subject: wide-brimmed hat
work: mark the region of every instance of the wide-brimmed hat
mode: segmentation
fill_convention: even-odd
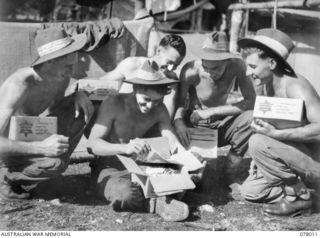
[[[67,34],[62,28],[57,28],[54,27],[42,30],[37,30],[35,38],[35,46],[38,54],[37,59],[30,65],[33,66],[46,62],[46,61],[66,55],[81,49],[86,43],[87,38],[85,34],[80,34],[72,36],[72,37]]]
[[[255,36],[252,38],[245,38],[238,40],[238,44],[240,48],[251,47],[257,47],[272,53],[278,62],[282,65],[284,70],[289,74],[296,74],[292,68],[287,61],[288,56],[294,47],[294,43],[289,36],[280,30],[268,28],[264,28],[257,31]]]
[[[141,67],[137,72],[133,78],[129,78],[123,81],[131,84],[150,85],[168,85],[178,83],[179,81],[174,79],[170,79],[165,76],[161,71],[154,69],[149,61],[147,59]]]
[[[240,58],[237,55],[230,53],[228,49],[229,45],[225,32],[219,31],[214,31],[208,35],[207,36],[203,43],[201,47],[197,47],[197,48],[193,53],[197,56],[202,59],[209,60],[224,60],[232,58]]]

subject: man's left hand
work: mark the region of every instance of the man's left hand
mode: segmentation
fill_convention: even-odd
[[[190,116],[190,120],[193,125],[197,125],[200,120],[205,120],[209,118],[211,116],[208,116],[206,110],[203,110],[200,109],[193,111],[191,115]]]
[[[254,119],[251,125],[251,128],[257,133],[261,134],[274,138],[276,137],[276,133],[278,130],[272,125],[260,119]]]
[[[88,123],[92,116],[94,112],[94,107],[92,103],[86,94],[82,91],[77,91],[75,97],[75,117],[76,119],[79,115],[81,110],[84,112],[85,120],[86,123]]]

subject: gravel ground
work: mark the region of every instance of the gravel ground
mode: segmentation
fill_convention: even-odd
[[[308,216],[303,216],[292,218],[270,217],[261,214],[261,204],[252,204],[241,199],[239,192],[239,186],[247,174],[250,159],[245,159],[237,174],[228,179],[221,174],[224,158],[220,156],[218,160],[209,161],[203,180],[196,190],[188,192],[184,199],[190,206],[191,214],[187,221],[181,222],[165,222],[155,214],[123,212],[115,212],[96,196],[93,184],[90,179],[90,170],[88,162],[71,164],[63,176],[41,184],[37,188],[32,199],[25,201],[18,201],[0,204],[0,231],[26,231],[30,230],[49,231],[146,231],[190,231],[206,230],[227,231],[269,231],[292,230],[296,231],[303,230],[320,230],[320,215],[316,212]]]

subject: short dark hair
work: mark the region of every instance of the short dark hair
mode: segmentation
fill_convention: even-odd
[[[186,46],[184,41],[182,37],[174,34],[169,34],[162,38],[159,44],[159,46],[161,46],[165,48],[169,46],[177,50],[180,55],[184,57],[186,54]]]
[[[265,59],[269,57],[272,57],[270,56],[269,56],[267,52],[262,49],[261,49],[257,47],[246,47],[242,49],[242,57],[245,58],[249,55],[253,54],[254,53],[258,53],[258,55],[261,59]]]
[[[139,84],[135,84],[134,83],[133,88],[135,91],[140,90],[144,91],[149,90],[155,91],[156,92],[162,95],[166,95],[170,93],[171,90],[167,84],[163,85],[147,85]]]

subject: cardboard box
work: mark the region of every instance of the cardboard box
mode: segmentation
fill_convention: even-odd
[[[195,185],[190,178],[188,173],[189,169],[199,169],[202,165],[198,159],[189,152],[185,152],[178,155],[170,156],[170,147],[167,138],[161,137],[145,139],[155,153],[161,157],[161,161],[157,160],[151,160],[146,163],[139,163],[139,158],[135,160],[127,156],[117,155],[119,159],[130,173],[132,174],[132,181],[137,183],[141,186],[145,196],[147,198],[172,194],[180,192],[189,189],[194,189]],[[175,167],[174,172],[170,174],[160,172],[168,169],[172,168]],[[155,171],[161,171],[158,173],[150,173],[150,170]],[[146,167],[150,167],[151,169],[146,169]]]
[[[104,80],[88,79],[83,79],[78,81],[78,90],[83,90],[89,93],[89,96],[90,100],[103,101],[108,95],[112,95],[117,94],[121,86],[119,81],[108,81]]]
[[[279,129],[298,127],[302,125],[304,108],[304,103],[302,99],[283,98],[273,97],[257,96],[256,99],[253,114],[253,118],[261,119],[271,124]]]
[[[11,118],[9,132],[9,139],[13,140],[24,141],[40,141],[52,135],[53,134],[57,134],[57,117],[43,117],[23,116],[12,116]]]
[[[196,127],[198,128],[187,128],[190,130],[191,134],[191,141],[189,151],[194,152],[198,154],[204,158],[212,159],[217,158],[217,153],[218,135],[218,131],[213,129],[200,127]]]

